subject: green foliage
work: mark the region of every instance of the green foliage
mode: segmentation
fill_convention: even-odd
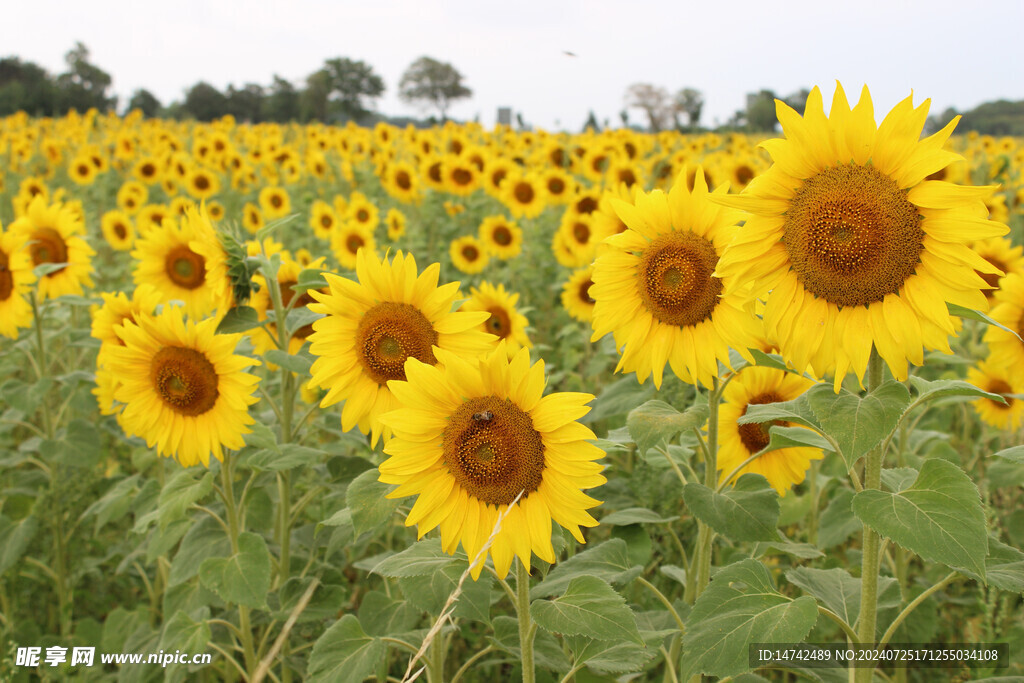
[[[592,576],[582,576],[571,580],[563,594],[555,599],[534,601],[530,609],[532,618],[543,628],[553,633],[580,635],[599,640],[627,640],[643,645],[636,626],[635,619],[624,599],[605,580]]]
[[[739,478],[734,487],[728,489],[723,493],[719,493],[701,484],[695,483],[687,484],[682,493],[687,507],[694,516],[729,539],[740,541],[773,541],[779,539],[776,524],[780,513],[779,496],[769,485],[766,479],[758,474],[746,474]]]
[[[630,435],[636,443],[641,453],[672,438],[684,431],[701,427],[707,421],[708,411],[706,405],[696,405],[681,413],[669,404],[659,400],[650,400],[629,413],[627,424]]]
[[[443,122],[447,117],[447,112],[453,101],[470,97],[473,92],[462,83],[463,77],[450,63],[442,62],[424,55],[412,63],[403,74],[399,86],[399,97],[408,102],[421,102],[438,110]]]
[[[202,585],[216,593],[228,603],[266,609],[266,596],[269,591],[271,582],[271,557],[264,539],[259,535],[249,532],[242,532],[238,538],[238,551],[227,558],[206,558],[199,567],[199,575]]]
[[[328,681],[340,683],[360,683],[372,672],[385,650],[385,644],[377,637],[371,637],[366,634],[356,616],[347,614],[325,631],[315,644],[309,662],[310,681]]]

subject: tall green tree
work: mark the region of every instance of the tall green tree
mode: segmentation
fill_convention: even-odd
[[[292,83],[275,74],[267,95],[263,100],[263,119],[268,121],[283,122],[298,120],[300,116],[300,94]]]
[[[747,99],[746,121],[748,129],[753,132],[770,132],[775,130],[777,122],[775,107],[776,94],[770,90],[762,90],[756,94],[748,94]]]
[[[33,116],[49,115],[54,113],[56,102],[56,91],[53,81],[43,68],[31,62],[24,62],[16,57],[0,58],[0,116],[6,116],[22,110]]]
[[[700,120],[704,103],[704,98],[701,92],[693,88],[683,88],[675,94],[674,103],[674,117],[676,117],[676,127],[680,128],[677,117],[681,113],[686,115],[688,119],[688,126],[693,129],[698,125]]]
[[[463,84],[463,75],[449,63],[439,61],[424,55],[412,63],[405,71],[400,81],[399,95],[404,101],[412,103],[421,103],[438,110],[443,121],[447,119],[447,112],[453,101],[470,97],[473,91]]]
[[[229,85],[225,95],[227,111],[238,120],[257,123],[263,120],[263,112],[264,88],[258,84],[248,83],[238,90],[233,85]]]
[[[106,94],[112,83],[112,77],[100,68],[89,61],[90,52],[84,44],[77,42],[74,48],[64,55],[68,70],[59,75],[56,80],[59,113],[73,108],[80,111],[84,111],[94,107],[102,112],[115,107],[117,98]]]
[[[126,111],[139,110],[147,117],[154,117],[158,115],[161,109],[161,103],[151,92],[145,89],[137,89],[133,94],[128,103]]]
[[[383,81],[373,70],[371,66],[360,60],[354,60],[347,58],[335,58],[326,61],[321,71],[326,74],[328,86],[329,114],[336,114],[343,120],[361,121],[369,113],[368,102],[383,94],[385,89]]]
[[[207,122],[219,118],[227,113],[227,100],[224,94],[208,83],[201,81],[190,88],[186,93],[186,97],[182,107],[184,114],[197,120]]]
[[[303,122],[317,120],[325,122],[329,120],[329,99],[331,92],[331,74],[325,69],[320,69],[306,78],[306,86],[300,97],[300,115]]]

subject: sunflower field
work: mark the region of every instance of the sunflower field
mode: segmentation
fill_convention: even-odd
[[[572,135],[452,124],[431,128],[178,122],[90,112],[45,120],[14,114],[0,123],[0,680],[570,682],[1021,680],[1024,664],[1024,140],[955,132],[957,120],[923,137],[929,107],[907,98],[877,120],[866,86],[853,105],[839,86],[828,108],[814,88],[802,114],[777,101],[781,137],[616,130]]]

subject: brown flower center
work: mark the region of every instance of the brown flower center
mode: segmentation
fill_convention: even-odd
[[[991,399],[988,399],[993,406],[1001,410],[1008,410],[1012,407],[1014,400],[1011,396],[1013,389],[1005,380],[999,379],[992,379],[985,390],[990,393],[998,394],[1002,395],[1006,403],[1004,404]]]
[[[473,174],[466,169],[458,168],[453,171],[452,176],[451,176],[454,183],[459,186],[467,186],[473,181]]]
[[[778,420],[764,423],[753,423],[738,425],[739,432],[741,441],[750,454],[757,453],[768,445],[770,440],[769,430],[772,425],[786,426],[790,423]],[[741,415],[745,415],[748,407],[752,405],[761,405],[783,401],[784,399],[774,392],[767,392],[748,399]]]
[[[330,214],[323,213],[320,218],[320,223],[323,228],[327,229],[331,228],[333,224],[333,220]]]
[[[210,186],[210,182],[208,178],[204,175],[197,175],[194,179],[193,183],[195,188],[200,191],[204,191],[208,190]]]
[[[550,194],[556,196],[560,195],[566,190],[566,183],[560,178],[556,177],[548,180],[547,184],[547,188]]]
[[[580,301],[589,305],[593,305],[596,301],[590,295],[590,289],[594,284],[591,278],[588,278],[580,284],[577,294]]]
[[[113,231],[117,238],[122,240],[127,237],[128,233],[126,226],[122,222],[118,222],[113,225]]]
[[[503,308],[499,306],[495,306],[488,309],[490,317],[485,324],[485,328],[488,332],[497,336],[502,339],[506,338],[511,334],[512,330],[510,317],[507,311]]]
[[[431,365],[437,364],[431,347],[438,343],[438,334],[421,311],[411,304],[390,302],[384,302],[376,305],[364,314],[357,328],[356,354],[369,376],[381,386],[389,380],[406,380],[404,366],[407,358],[412,357]]]
[[[283,200],[281,196],[275,194],[270,196],[270,200],[269,201],[272,207],[276,208],[280,208],[283,204]]]
[[[205,258],[194,252],[185,245],[178,245],[169,252],[165,259],[165,273],[172,282],[178,286],[187,289],[192,290],[202,286],[205,280]]]
[[[61,234],[55,229],[47,227],[38,228],[32,233],[29,251],[35,266],[45,263],[67,263],[67,246]],[[47,277],[52,277],[63,270],[63,268],[47,274]]]
[[[598,201],[592,197],[588,196],[585,196],[576,202],[576,209],[579,214],[589,214],[594,212],[598,207]]]
[[[401,189],[406,191],[410,189],[412,184],[409,175],[406,171],[400,171],[396,174],[395,181],[397,186]]]
[[[14,285],[13,276],[9,267],[9,257],[4,251],[0,250],[0,301],[5,301],[9,299],[14,289]]]
[[[638,272],[638,285],[641,298],[652,315],[662,323],[677,326],[693,326],[709,318],[718,302],[722,287],[721,280],[712,276],[718,261],[718,256],[712,243],[704,238],[689,232],[673,232],[658,237],[643,251]]]
[[[921,216],[894,180],[870,166],[846,164],[827,168],[806,181],[793,197],[786,215],[783,241],[798,279],[809,292],[839,306],[865,305],[882,300],[886,294],[897,293],[907,278],[913,274],[920,259],[925,234],[920,226]]]
[[[509,246],[513,241],[513,235],[511,230],[507,226],[502,225],[495,227],[492,233],[492,238],[495,243],[501,246]]]
[[[354,234],[348,236],[345,243],[347,249],[350,253],[355,254],[365,245],[365,240],[359,235]]]
[[[480,254],[478,249],[472,245],[467,245],[462,248],[462,256],[469,262],[474,262],[478,259]]]
[[[510,400],[493,396],[470,398],[456,409],[442,435],[443,461],[455,479],[457,484],[480,501],[498,506],[510,504],[521,491],[524,498],[537,489],[542,482],[545,465],[544,446],[541,436],[534,427],[531,417]]]
[[[203,414],[213,408],[219,395],[218,386],[218,375],[214,367],[203,353],[194,349],[182,347],[163,347],[153,358],[150,369],[150,376],[155,390],[168,407],[180,414],[193,417]]]
[[[530,204],[533,200],[535,196],[534,189],[530,183],[526,182],[518,182],[514,190],[515,199],[522,204]]]
[[[572,236],[577,243],[584,246],[588,244],[590,239],[591,233],[589,226],[584,221],[577,221],[573,223],[572,232]]]

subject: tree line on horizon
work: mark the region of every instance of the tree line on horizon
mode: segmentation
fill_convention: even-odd
[[[275,74],[269,84],[246,83],[238,87],[230,83],[223,92],[204,80],[186,88],[183,99],[164,104],[147,88],[136,89],[121,111],[140,110],[145,116],[210,121],[229,115],[246,122],[308,122],[373,124],[381,119],[397,125],[431,125],[444,121],[453,102],[473,96],[462,75],[453,65],[424,55],[413,62],[404,72],[399,84],[399,98],[431,114],[425,119],[383,116],[372,109],[372,104],[385,90],[384,80],[365,62],[344,57],[328,59],[298,85]],[[0,117],[23,111],[34,116],[61,116],[71,109],[83,112],[93,107],[101,111],[117,110],[118,98],[110,93],[113,77],[91,61],[88,48],[79,41],[65,56],[66,70],[54,76],[35,63],[12,56],[0,58]],[[701,91],[687,86],[672,94],[663,87],[648,83],[635,83],[627,88],[620,117],[623,126],[654,132],[674,129],[684,133],[710,129],[700,125],[705,100]],[[998,100],[961,113],[951,108],[929,119],[930,128],[959,114],[963,116],[959,130],[974,130],[983,134],[1024,136],[1024,101]],[[779,98],[801,113],[809,91],[805,88],[782,98],[767,88],[747,95],[746,109],[738,110],[718,129],[768,133],[777,129],[774,100]],[[646,128],[630,122],[629,110],[640,109],[646,118]],[[602,129],[592,110],[582,129]],[[520,115],[516,117],[520,127],[528,127]],[[608,119],[604,119],[603,128],[611,127]]]

